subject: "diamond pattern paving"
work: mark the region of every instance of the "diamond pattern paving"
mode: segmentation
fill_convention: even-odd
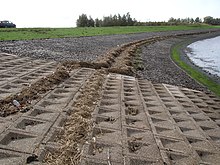
[[[201,92],[164,84],[154,84],[145,80],[138,80],[132,77],[115,74],[110,74],[104,87],[104,90],[100,104],[94,113],[94,118],[96,124],[90,137],[90,142],[85,146],[92,147],[94,151],[102,147],[102,157],[98,152],[89,153],[89,150],[84,150],[81,163],[83,165],[92,164],[96,165],[103,164],[125,164],[132,165],[155,164],[165,164],[169,165],[174,164],[178,165],[185,164],[218,164],[220,159],[219,142],[220,144],[219,135],[219,99],[211,94],[205,94]],[[96,142],[92,141],[95,137]]]

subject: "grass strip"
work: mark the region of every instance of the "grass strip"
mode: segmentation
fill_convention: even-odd
[[[220,26],[200,25],[180,25],[176,26],[128,26],[106,27],[96,27],[74,28],[1,28],[0,31],[0,41],[9,40],[28,40],[37,39],[58,38],[75,37],[90,36],[104,35],[123,34],[139,33],[146,32],[153,32],[166,31],[187,30],[198,30],[207,29],[220,28]]]
[[[183,61],[181,60],[181,56],[180,49],[181,49],[183,45],[180,43],[175,45],[174,45],[171,50],[171,57],[176,64],[184,70],[194,79],[205,86],[211,91],[217,95],[220,96],[220,84],[217,83],[213,80],[203,73],[195,69]]]

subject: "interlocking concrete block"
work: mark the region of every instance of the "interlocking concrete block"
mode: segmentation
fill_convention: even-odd
[[[20,118],[15,122],[11,128],[11,129],[15,128],[16,129],[22,130],[28,132],[39,135],[43,135],[49,130],[53,123],[49,121],[45,121],[33,118],[22,117]]]
[[[59,115],[59,113],[56,113],[58,112],[52,110],[48,110],[44,108],[36,106],[34,106],[33,109],[25,113],[23,116],[33,118],[47,121],[51,121],[52,122],[56,120]]]
[[[129,165],[164,165],[164,163],[162,159],[160,157],[156,159],[153,159],[139,156],[127,155],[126,155],[124,159],[125,160],[124,164]]]
[[[108,161],[109,158],[110,160],[110,161],[123,163],[122,146],[120,145],[108,143],[100,142],[96,141],[98,142],[95,142],[84,145],[83,151],[82,156],[83,154],[83,157],[91,159],[96,159],[104,161]]]
[[[145,115],[144,115],[140,117],[130,116],[122,116],[122,126],[127,127],[142,129],[146,129],[150,130],[151,128],[149,123],[148,120]]]
[[[86,158],[82,158],[81,163],[80,161],[80,165],[107,165],[111,164],[116,165],[120,165],[123,163],[119,162],[115,162],[110,159],[111,160],[106,160],[94,159]]]
[[[27,160],[28,157],[32,155],[30,154],[28,154],[17,152],[6,150],[4,150],[0,149],[0,164],[3,165],[21,165],[26,164]]]
[[[111,129],[102,127],[99,127],[97,124],[93,129],[89,139],[91,139],[88,141],[93,141],[94,139],[94,138],[99,141],[101,141],[107,143],[111,143],[115,144],[122,145],[122,134],[120,130]]]
[[[2,134],[1,133],[0,140],[0,147],[3,149],[16,151],[20,152],[33,153],[34,150],[37,144],[38,144],[42,137],[39,137],[36,135],[28,133],[18,130],[7,130],[7,131]]]
[[[110,129],[121,130],[121,120],[120,116],[116,118],[111,116],[97,115],[98,116],[93,116],[94,119],[93,120],[95,124],[99,127],[110,128]]]

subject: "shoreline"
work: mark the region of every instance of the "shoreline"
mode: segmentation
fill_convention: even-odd
[[[207,39],[208,39],[220,36],[220,32],[215,32],[217,33],[211,33],[207,34],[204,36],[199,36],[194,38],[188,39],[185,40],[179,43],[176,44],[180,44],[180,50],[179,48],[180,56],[181,60],[190,66],[197,71],[198,71],[205,75],[215,82],[219,84],[220,84],[220,77],[207,71],[195,64],[193,62],[188,56],[186,52],[187,51],[192,51],[188,49],[190,48],[187,48],[187,46],[195,42],[200,41]]]

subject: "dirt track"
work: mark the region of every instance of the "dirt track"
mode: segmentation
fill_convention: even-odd
[[[50,164],[64,164],[79,163],[83,165],[92,164],[126,164],[130,165],[149,164],[214,164],[220,161],[219,140],[220,99],[212,94],[159,83],[152,83],[146,80],[139,80],[133,77],[119,74],[113,74],[108,72],[133,73],[132,60],[135,56],[135,50],[143,44],[158,44],[170,38],[168,37],[155,37],[151,39],[130,43],[110,51],[103,57],[91,63],[64,62],[56,69],[56,62],[34,60],[29,58],[21,58],[5,54],[1,54],[0,72],[2,77],[0,87],[2,96],[0,104],[15,110],[14,114],[0,116],[1,127],[0,142],[0,164],[23,164],[29,162],[41,163],[46,151],[50,151],[45,160]],[[27,91],[32,85],[38,87],[25,97],[37,93],[37,97],[26,97],[24,103],[19,107],[13,106],[13,98],[23,102],[22,92]],[[41,89],[41,82],[46,83],[46,88]],[[48,67],[51,72],[46,72]],[[26,63],[33,65],[28,67]]]

